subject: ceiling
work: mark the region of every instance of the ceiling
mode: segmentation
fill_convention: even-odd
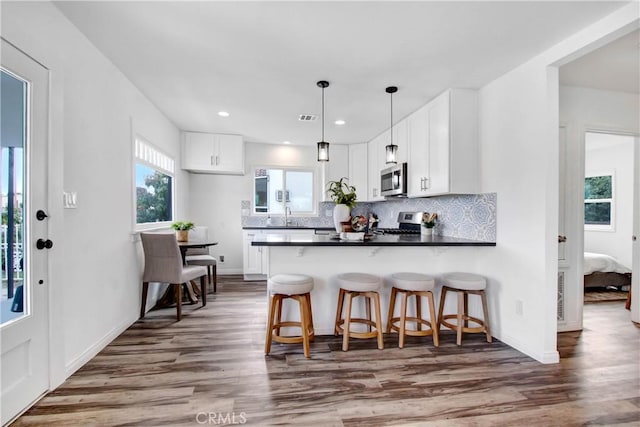
[[[54,3],[179,129],[193,131],[242,134],[247,142],[313,144],[321,139],[321,120],[306,122],[298,121],[299,114],[321,115],[321,89],[316,86],[317,80],[328,80],[330,85],[325,91],[325,140],[334,143],[367,142],[390,126],[390,99],[384,88],[392,84],[400,89],[393,96],[394,122],[411,113],[447,88],[479,88],[532,57],[627,3],[607,1],[431,2],[422,1],[402,2],[362,1],[352,2],[142,1],[69,1]],[[577,62],[564,67],[563,77],[569,82],[582,66]],[[347,121],[343,127],[333,124],[338,118]],[[218,117],[218,111],[229,111],[230,117]]]

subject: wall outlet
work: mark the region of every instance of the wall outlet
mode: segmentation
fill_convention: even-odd
[[[523,301],[521,300],[516,300],[515,309],[515,313],[518,315],[522,316],[523,314]]]
[[[220,255],[219,258],[221,263],[224,263],[225,261],[225,257],[224,255]]]

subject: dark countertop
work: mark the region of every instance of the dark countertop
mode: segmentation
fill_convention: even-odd
[[[300,235],[270,234],[269,235],[259,236],[252,241],[252,246],[339,246],[407,246],[496,246],[496,242],[478,241],[451,237],[441,236],[399,235],[375,235],[371,240],[359,241],[349,241],[326,235]]]
[[[243,226],[242,229],[245,230],[318,230],[329,231],[333,231],[336,229],[333,227],[324,227],[302,226],[288,226],[281,225],[277,226]]]

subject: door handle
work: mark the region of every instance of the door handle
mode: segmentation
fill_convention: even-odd
[[[567,237],[562,235],[558,235],[558,243],[563,243],[567,241]]]
[[[38,210],[36,213],[36,218],[38,221],[42,221],[49,216],[42,210]]]
[[[36,248],[39,250],[47,249],[51,249],[53,247],[53,243],[52,241],[48,239],[44,240],[40,238],[39,238],[36,243]]]

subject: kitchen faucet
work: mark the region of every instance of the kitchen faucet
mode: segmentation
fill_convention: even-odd
[[[290,214],[291,216],[291,211],[289,207],[285,207],[285,226],[289,226],[291,224],[291,220],[289,218]]]

